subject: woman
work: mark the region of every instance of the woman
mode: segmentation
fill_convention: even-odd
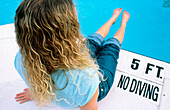
[[[115,9],[111,18],[95,33],[85,38],[81,35],[78,20],[76,13],[75,7],[72,0],[24,0],[19,6],[16,12],[15,21],[15,28],[16,32],[17,42],[20,48],[15,58],[15,68],[26,83],[30,87],[23,90],[25,91],[16,95],[16,101],[21,101],[21,103],[34,99],[37,105],[43,107],[53,103],[63,108],[73,108],[80,107],[81,110],[97,110],[97,102],[103,99],[108,93],[113,84],[119,53],[124,36],[126,24],[130,16],[128,12],[124,11],[120,28],[114,36],[105,41],[104,40],[108,33],[112,24],[116,21],[117,17],[121,14],[122,9]]]

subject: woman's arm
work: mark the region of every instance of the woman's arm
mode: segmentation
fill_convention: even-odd
[[[99,87],[98,87],[94,95],[88,103],[83,106],[80,107],[80,110],[98,110],[97,100],[98,98]]]

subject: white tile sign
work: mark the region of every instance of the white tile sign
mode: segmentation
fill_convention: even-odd
[[[166,63],[153,59],[140,55],[130,52],[123,50],[121,50],[117,68],[115,80],[114,84],[116,88],[125,91],[125,93],[129,93],[135,95],[135,96],[143,98],[154,104],[159,105],[161,96],[162,88],[164,80],[166,68]]]

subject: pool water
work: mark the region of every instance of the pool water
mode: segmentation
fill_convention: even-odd
[[[114,9],[117,8],[123,8],[123,10],[127,10],[130,14],[131,15],[129,20],[127,24],[124,41],[123,40],[122,49],[123,49],[139,54],[160,60],[166,62],[170,63],[170,5],[168,5],[169,1],[170,0],[107,0],[103,2],[103,0],[77,0],[76,5],[78,13],[79,22],[80,22],[82,34],[86,36],[98,30],[112,15]],[[0,16],[1,14],[0,21],[0,25],[6,25],[4,24],[14,23],[14,21],[15,11],[18,6],[22,0],[1,0],[0,3]],[[122,13],[118,18],[116,22],[111,28],[110,32],[107,37],[106,39],[113,36],[115,34],[119,27],[121,22],[121,19]]]

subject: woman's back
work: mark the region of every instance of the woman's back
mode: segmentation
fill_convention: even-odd
[[[50,75],[52,80],[54,81],[56,89],[54,89],[53,91],[56,95],[56,100],[52,100],[54,101],[51,103],[55,103],[55,105],[59,106],[62,108],[70,108],[68,109],[74,108],[85,105],[86,103],[90,101],[98,87],[99,83],[99,78],[98,76],[93,69],[89,68],[85,69],[87,70],[73,69],[70,71],[65,71],[59,70]],[[24,73],[24,68],[22,62],[22,56],[19,50],[16,56],[14,64],[16,69],[22,78],[26,83],[29,88],[30,86],[30,85],[26,79],[23,73]],[[69,80],[67,82],[67,78],[68,76]],[[61,89],[59,90],[55,90],[57,89]],[[71,71],[71,75],[70,73]],[[89,75],[90,73],[90,77]]]

